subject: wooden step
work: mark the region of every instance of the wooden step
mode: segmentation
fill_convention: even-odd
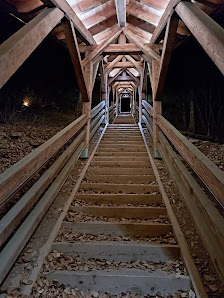
[[[78,223],[72,222],[66,222],[65,220],[61,226],[70,229],[74,232],[78,232],[84,234],[98,235],[103,234],[118,236],[129,236],[137,238],[142,237],[154,237],[163,236],[168,234],[172,232],[172,225],[168,224],[156,223],[115,223],[100,221]]]
[[[107,152],[101,151],[99,152],[97,151],[94,156],[115,156],[117,157],[122,156],[120,157],[124,156],[128,156],[127,155],[125,152],[116,151],[118,152],[109,151],[105,151]],[[147,157],[148,159],[148,154],[145,150],[145,152],[128,152],[128,155],[130,157]]]
[[[56,281],[60,284],[63,284],[67,287],[72,287],[84,292],[88,289],[99,292],[105,292],[111,295],[120,295],[122,293],[130,292],[132,296],[140,293],[143,295],[151,295],[155,296],[158,292],[165,297],[171,294],[176,294],[179,290],[189,292],[191,288],[191,282],[189,276],[179,275],[181,276],[176,276],[176,274],[160,270],[151,272],[143,271],[139,269],[125,269],[113,270],[70,271],[61,270],[50,273],[44,273],[41,275],[51,281]]]
[[[57,252],[62,252],[70,255],[73,257],[79,256],[80,258],[89,259],[93,257],[99,259],[103,259],[111,261],[122,262],[126,262],[137,261],[141,260],[154,262],[156,263],[165,262],[171,259],[176,258],[180,256],[180,249],[178,245],[165,244],[153,243],[148,243],[140,242],[142,243],[137,243],[133,241],[122,242],[108,241],[96,241],[89,243],[90,242],[85,243],[79,242],[72,243],[62,242],[57,242],[53,243],[52,250],[57,250]]]
[[[111,175],[86,175],[85,178],[86,179],[91,182],[96,182],[113,183],[132,184],[144,184],[156,181],[156,179],[154,175]]]
[[[118,161],[93,161],[91,162],[91,166],[98,167],[111,167],[128,168],[148,168],[150,167],[150,163],[149,160],[145,161],[129,161],[131,162],[116,160]],[[134,173],[135,172],[131,173],[134,174]]]
[[[103,183],[90,183],[82,182],[79,188],[88,191],[93,191],[111,193],[126,193],[128,194],[133,193],[138,194],[142,193],[143,194],[151,193],[155,191],[158,191],[158,186],[156,185],[148,185],[128,184],[130,185],[125,184],[121,184]]]
[[[131,167],[123,168],[104,167],[100,168],[91,166],[93,167],[89,167],[87,171],[92,174],[101,175],[149,175],[153,174],[153,172],[152,168],[129,168]]]
[[[70,210],[78,213],[83,212],[90,215],[95,216],[101,216],[117,218],[124,218],[131,219],[135,218],[138,219],[152,219],[157,218],[161,216],[167,215],[166,208],[156,207],[112,207],[90,206],[70,206]]]
[[[124,156],[126,155],[120,156],[115,156],[111,155],[109,156],[99,155],[101,156],[98,155],[94,156],[93,161],[124,161],[132,162],[132,161],[149,162],[149,158],[148,157],[134,156]]]
[[[120,145],[131,145],[129,146],[138,145],[144,145],[144,141],[142,140],[135,141],[131,140],[132,141],[128,140],[124,140],[116,141],[116,143],[112,140],[113,141],[107,140],[102,140],[101,143],[101,145],[113,145],[111,146],[117,145],[115,146]]]
[[[76,194],[75,198],[73,199],[83,200],[87,202],[93,203],[104,204],[113,204],[117,205],[124,204],[149,204],[162,203],[162,196],[159,194]]]
[[[100,144],[98,147],[98,151],[102,150],[105,151],[115,151],[134,152],[146,152],[146,148],[145,145],[141,144],[143,145],[121,145],[123,144],[119,145],[104,144]]]

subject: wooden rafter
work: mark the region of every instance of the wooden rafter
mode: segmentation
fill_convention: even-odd
[[[170,15],[172,15],[174,8],[181,0],[171,0],[168,5],[157,26],[154,31],[150,41],[151,44],[155,43],[159,43],[160,41],[163,37],[164,30],[168,19]]]
[[[87,65],[89,62],[93,60],[96,56],[100,55],[105,48],[119,36],[122,31],[122,29],[118,28],[116,28],[110,36],[101,44],[90,53],[83,61],[83,66]]]
[[[151,12],[151,10],[146,6],[136,1],[130,1],[128,5],[127,6],[127,13],[131,15],[134,15],[143,20],[152,24],[157,25],[160,19],[160,16]]]
[[[177,15],[173,13],[173,15],[169,17],[168,22],[166,27],[166,31],[165,35],[162,55],[161,60],[159,75],[158,82],[155,92],[155,100],[161,100],[162,94],[164,87],[167,74],[168,70],[168,66],[170,61],[172,51],[178,25],[179,19]]]
[[[107,72],[111,71],[112,68],[122,59],[123,55],[118,55],[114,60],[107,65],[106,64],[105,71]]]
[[[118,54],[123,55],[132,55],[137,54],[137,55],[142,53],[141,49],[136,45],[134,44],[110,44],[103,50],[103,54],[106,55]]]
[[[84,71],[81,63],[81,59],[79,50],[76,36],[73,24],[71,21],[65,20],[67,21],[63,21],[63,27],[66,39],[67,46],[69,50],[73,66],[76,76],[76,77],[82,97],[83,102],[84,101],[90,101],[89,93],[88,91],[87,84],[86,84]]]
[[[3,43],[0,46],[0,66],[1,70],[0,83],[0,88],[4,85],[23,63],[31,54],[43,40],[64,16],[63,12],[57,8],[46,8],[42,12]]]
[[[118,23],[119,28],[120,27],[125,27],[126,25],[126,0],[115,0],[116,11]]]
[[[52,3],[57,7],[64,11],[65,15],[68,19],[72,21],[75,28],[83,38],[87,44],[96,44],[96,42],[91,34],[87,29],[83,23],[79,18],[75,12],[66,0],[51,0]]]
[[[147,45],[139,38],[132,33],[128,28],[128,26],[125,28],[123,28],[123,31],[126,36],[128,40],[132,42],[138,46],[140,46],[139,47],[145,55],[149,57],[149,59],[154,59],[158,61],[160,61],[160,56],[152,49]]]

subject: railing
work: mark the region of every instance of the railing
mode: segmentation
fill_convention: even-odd
[[[208,158],[199,150],[169,122],[161,115],[157,115],[157,120],[156,124],[159,129],[158,137],[159,139],[158,148],[176,184],[180,194],[184,201],[193,219],[196,228],[207,251],[221,279],[224,280],[224,256],[222,251],[224,246],[224,220],[208,197],[181,160],[178,155],[173,149],[173,146],[185,160],[185,161],[198,176],[205,185],[220,203],[224,205],[224,173]],[[143,100],[142,103],[142,121],[146,126],[152,135],[152,118],[153,110],[152,106]]]
[[[137,124],[139,121],[139,109],[137,101],[135,101],[135,110],[134,117]]]
[[[142,120],[143,122],[146,126],[151,135],[153,134],[153,126],[152,113],[153,109],[151,105],[145,100],[143,100],[142,103]]]
[[[117,111],[116,113],[117,105],[115,104],[109,107],[109,123],[113,123],[113,122],[116,117],[116,115]]]
[[[197,230],[206,249],[221,279],[224,280],[224,256],[223,252],[224,242],[224,220],[211,201],[193,177],[179,157],[172,148],[169,142],[171,143],[184,159],[185,161],[201,179],[206,186],[216,197],[222,204],[224,199],[224,173],[209,159],[199,150],[161,115],[158,116],[157,124],[160,128],[159,137],[159,143],[158,148],[169,169],[172,176],[179,190],[179,192],[190,212]]]
[[[91,110],[91,116],[90,133],[90,139],[91,139],[102,123],[105,118],[105,101],[103,101],[100,103],[95,107]]]
[[[21,195],[19,200],[5,215],[0,221],[0,246],[3,248],[0,254],[0,283],[1,283],[36,228],[52,203],[69,175],[83,150],[85,143],[87,116],[83,115],[77,119],[54,136],[4,172],[0,176],[0,207],[7,203],[23,188],[29,186],[28,191]],[[90,137],[91,139],[104,119],[105,108],[105,102],[102,102],[91,111]],[[38,174],[44,170],[44,172],[33,184],[28,186],[28,182]]]

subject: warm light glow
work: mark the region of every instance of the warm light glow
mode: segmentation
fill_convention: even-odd
[[[30,100],[26,99],[24,99],[23,102],[23,106],[28,107],[30,106]]]

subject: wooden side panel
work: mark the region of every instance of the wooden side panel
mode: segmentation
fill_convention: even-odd
[[[224,173],[208,158],[198,149],[196,147],[163,117],[159,114],[157,117],[157,123],[158,125],[167,137],[189,164],[192,168],[199,176],[205,183],[221,203],[224,205]]]

